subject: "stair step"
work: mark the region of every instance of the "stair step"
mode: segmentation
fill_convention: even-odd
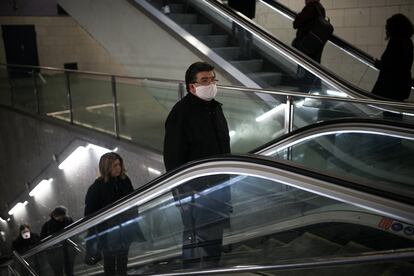
[[[262,69],[263,65],[263,60],[261,59],[253,59],[251,60],[241,60],[231,61],[231,65],[232,64],[241,71],[245,73],[249,73],[258,72]]]
[[[252,73],[248,74],[249,77],[263,88],[275,87],[279,85],[281,82],[282,75],[281,73],[271,72],[258,72],[256,73]]]
[[[211,49],[223,58],[227,60],[234,60],[239,58],[241,51],[239,47],[221,47],[217,48],[213,48]]]
[[[170,18],[175,22],[179,24],[193,24],[197,23],[197,19],[198,15],[197,14],[187,13],[172,13],[174,14],[169,14],[168,17]]]
[[[194,35],[208,35],[212,34],[213,26],[212,24],[181,24],[181,28],[182,27],[190,33]]]
[[[172,4],[168,4],[168,5],[170,8],[170,12],[173,13],[183,13],[185,12],[185,8],[184,4],[176,3]]]
[[[206,36],[197,36],[197,38],[211,48],[219,47],[223,47],[227,46],[229,40],[229,36],[227,35],[210,35]]]
[[[325,256],[328,256],[340,249],[340,245],[329,241],[313,234],[306,232],[286,245],[282,247],[278,247],[273,250],[268,254],[270,259],[267,261],[272,261],[284,259],[294,259]]]

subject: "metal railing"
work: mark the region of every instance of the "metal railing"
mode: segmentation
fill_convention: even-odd
[[[25,260],[15,251],[13,251],[13,255],[17,260],[20,265],[25,269],[25,272],[32,276],[38,276],[38,275],[34,270],[29,264],[26,260]]]
[[[5,68],[18,70],[21,69],[30,69],[30,72],[33,76],[33,86],[32,88],[35,101],[36,113],[40,115],[41,113],[40,107],[39,90],[37,78],[43,79],[41,70],[45,70],[55,72],[60,72],[65,75],[66,91],[66,98],[69,116],[69,123],[75,124],[74,119],[73,101],[71,76],[80,74],[85,75],[101,77],[108,77],[111,82],[112,99],[111,102],[113,109],[113,127],[111,132],[115,138],[120,138],[118,105],[117,84],[119,78],[144,81],[143,80],[167,83],[178,85],[177,96],[181,99],[185,94],[185,85],[184,81],[157,78],[141,77],[94,72],[54,68],[52,67],[29,66],[6,64],[0,64]],[[279,90],[262,89],[248,88],[236,86],[222,85],[218,85],[219,89],[223,89],[236,91],[244,93],[258,93],[277,96],[286,98],[285,121],[285,133],[291,132],[293,128],[294,106],[294,98],[310,99],[326,101],[333,101],[345,103],[363,104],[368,106],[389,109],[401,109],[404,114],[414,114],[414,104],[410,103],[385,101],[372,99],[348,98],[329,96]],[[11,107],[14,107],[14,92],[11,88]]]

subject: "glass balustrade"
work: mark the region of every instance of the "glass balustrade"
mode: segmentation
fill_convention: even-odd
[[[128,274],[165,273],[190,269],[222,268],[247,265],[272,265],[304,261],[310,258],[330,258],[374,254],[379,251],[409,248],[414,247],[413,232],[413,225],[390,216],[386,216],[360,204],[355,204],[327,195],[323,195],[290,183],[306,183],[313,177],[299,180],[267,171],[266,177],[262,177],[260,172],[252,169],[247,173],[222,174],[210,169],[204,171],[205,176],[184,177],[185,181],[168,181],[160,186],[154,185],[153,191],[143,192],[135,202],[123,207],[119,214],[101,220],[87,230],[26,258],[29,263],[37,260],[42,263],[43,275],[49,275],[55,262],[59,260],[58,256],[72,256],[75,274],[80,275],[102,273],[105,258],[114,254],[128,254]],[[414,265],[407,260],[383,265],[376,268],[383,273],[393,269],[407,269],[412,272]],[[326,269],[330,271],[337,270],[340,275],[347,275],[348,266]],[[352,266],[355,271],[363,272],[370,265]],[[84,263],[90,256],[95,256],[96,264]],[[155,192],[158,196],[149,196]]]

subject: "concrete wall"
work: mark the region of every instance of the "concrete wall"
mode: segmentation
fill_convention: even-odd
[[[35,29],[37,37],[37,44],[40,66],[46,66],[63,68],[64,63],[77,62],[79,70],[93,71],[120,74],[124,74],[125,72],[122,66],[112,58],[106,49],[95,40],[82,28],[78,25],[74,19],[68,16],[0,16],[0,25],[35,25]],[[0,45],[0,61],[5,62],[4,42],[2,38]]]
[[[125,0],[121,1],[103,0],[58,0],[58,2],[80,25],[105,47],[115,60],[122,64],[128,74],[136,76],[147,76],[172,79],[183,80],[185,71],[190,64],[201,59],[169,33],[163,29],[138,9]],[[227,84],[231,82],[218,72],[218,76],[221,84]]]
[[[78,127],[72,126],[60,121],[56,122],[52,119],[43,120],[32,117],[0,107],[0,151],[2,157],[7,156],[7,158],[0,158],[0,210],[3,218],[10,218],[9,222],[0,221],[0,231],[5,231],[7,238],[6,243],[0,241],[1,252],[5,254],[10,248],[10,242],[17,234],[17,226],[25,221],[30,224],[35,232],[39,232],[42,224],[47,220],[52,209],[59,204],[65,205],[69,210],[71,216],[76,220],[83,217],[84,200],[87,189],[98,175],[98,161],[102,152],[90,150],[85,154],[78,157],[77,162],[67,169],[63,170],[58,169],[58,164],[79,146],[90,143],[111,149],[118,147],[118,152],[124,159],[130,177],[135,188],[139,187],[158,176],[148,171],[148,167],[161,171],[165,169],[160,155],[93,131]],[[54,178],[52,184],[47,187],[40,197],[29,197],[29,192],[43,179]],[[6,214],[17,201],[24,202],[26,199],[29,205],[12,216]],[[58,158],[56,163],[53,158],[54,154]]]

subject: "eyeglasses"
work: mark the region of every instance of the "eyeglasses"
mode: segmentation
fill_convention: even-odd
[[[198,81],[194,82],[203,86],[206,86],[211,84],[215,84],[219,81],[217,79],[213,78],[202,78],[201,80],[197,82]]]

